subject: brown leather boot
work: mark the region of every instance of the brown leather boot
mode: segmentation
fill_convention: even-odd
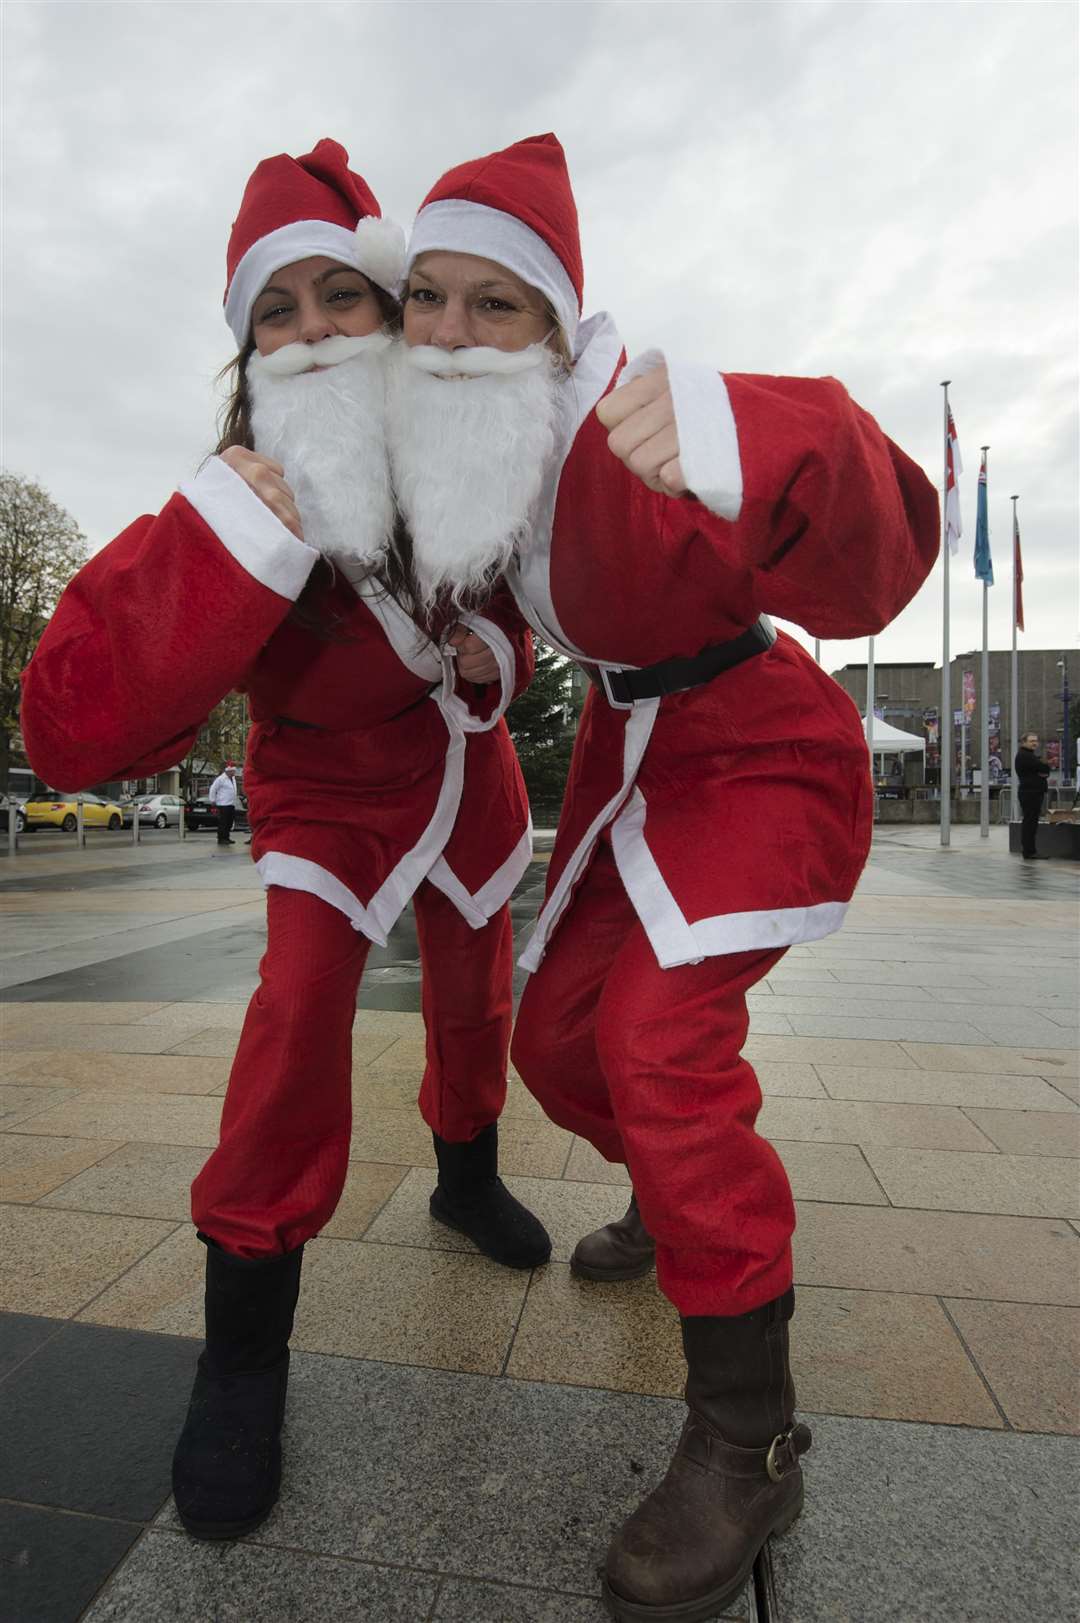
[[[740,1317],[692,1317],[681,1320],[688,1371],[686,1394],[689,1414],[667,1476],[616,1534],[607,1556],[603,1598],[612,1616],[622,1623],[706,1623],[739,1595],[767,1538],[788,1528],[802,1509],[803,1484],[799,1458],[811,1445],[810,1429],[794,1422],[794,1390],[788,1363],[788,1322],[793,1310],[793,1290],[773,1302]]]
[[[648,1273],[655,1263],[655,1244],[643,1225],[637,1205],[636,1196],[632,1195],[627,1212],[620,1220],[606,1225],[579,1240],[571,1259],[571,1271],[576,1275],[590,1280],[606,1282],[630,1280]]]

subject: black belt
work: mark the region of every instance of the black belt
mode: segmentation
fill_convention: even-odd
[[[593,683],[605,693],[609,703],[618,708],[629,708],[639,701],[675,693],[708,683],[717,676],[769,648],[777,638],[770,620],[763,616],[751,627],[733,639],[707,647],[694,656],[673,658],[639,669],[610,669],[587,665],[583,667]]]

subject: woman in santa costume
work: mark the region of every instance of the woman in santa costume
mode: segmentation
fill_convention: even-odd
[[[523,961],[531,971],[511,1050],[522,1076],[551,1117],[630,1170],[635,1198],[625,1218],[579,1244],[573,1267],[588,1278],[624,1279],[651,1267],[682,1318],[689,1416],[667,1476],[615,1536],[606,1561],[605,1599],[616,1618],[711,1619],[740,1589],[765,1538],[789,1525],[801,1509],[808,1428],[796,1422],[787,1344],[792,1310],[793,1197],[779,1156],[754,1130],[761,1090],[742,1051],[748,1028],[746,994],[792,946],[838,930],[868,852],[872,813],[867,754],[859,717],[846,696],[766,614],[784,615],[825,639],[877,633],[914,595],[937,555],[937,500],[927,479],[835,381],[725,374],[649,352],[629,366],[610,316],[580,322],[582,275],[576,212],[561,146],[548,134],[451,170],[426,197],[410,242],[403,350],[392,369],[391,458],[418,560],[441,523],[466,547],[486,477],[506,484],[508,459],[517,458],[521,503],[492,550],[534,630],[588,670],[594,682],[582,715],[542,911]],[[487,472],[482,427],[501,410],[519,413],[526,378],[530,416],[551,421],[551,448],[542,469],[505,446],[498,474]],[[496,333],[523,368],[513,380],[488,368]],[[471,440],[430,452],[437,422]]]
[[[230,238],[225,315],[239,347],[237,383],[220,449],[155,517],[142,517],[89,562],[68,587],[24,677],[23,726],[29,758],[43,779],[68,786],[154,773],[186,755],[211,708],[232,688],[246,689],[252,718],[245,774],[256,864],[268,890],[268,943],[230,1077],[218,1145],[192,1187],[193,1218],[206,1245],[206,1342],[174,1464],[174,1494],[183,1525],[202,1538],[230,1538],[259,1525],[277,1497],[288,1352],[304,1244],[330,1220],[346,1178],[351,1124],[351,1032],[364,960],[413,899],[422,964],[427,1056],[419,1106],[434,1135],[439,1174],[431,1211],[497,1261],[521,1269],[546,1261],[551,1247],[544,1229],[497,1178],[497,1120],[504,1101],[511,1012],[512,936],[507,901],[530,858],[530,829],[525,791],[502,712],[531,674],[529,635],[509,601],[493,592],[482,613],[462,613],[443,644],[414,624],[406,542],[388,546],[395,523],[383,431],[385,356],[400,315],[393,296],[405,244],[337,143],[325,139],[303,158],[270,157],[251,176]]]

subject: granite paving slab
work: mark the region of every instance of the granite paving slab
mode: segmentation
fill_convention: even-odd
[[[11,1204],[0,1207],[0,1255],[5,1261],[0,1273],[0,1309],[62,1316],[75,1313],[173,1231],[174,1224],[145,1219],[53,1210],[37,1206]]]
[[[107,1517],[145,1522],[157,1514],[168,1493],[171,1454],[187,1408],[197,1349],[190,1341],[70,1323],[17,1367],[0,1386],[0,1430],[5,1440],[0,1456],[0,1497]]]
[[[1039,1155],[1080,1157],[1080,1112],[1026,1110],[1018,1111],[983,1109],[969,1106],[964,1113],[1000,1150],[1017,1155]]]
[[[984,1106],[990,1109],[1060,1111],[1070,1106],[1058,1088],[1040,1076],[997,1074],[980,1071],[967,1072],[893,1068],[885,1063],[850,1066],[816,1064],[814,1069],[831,1098],[931,1105]]]
[[[772,1545],[781,1623],[1052,1623],[1064,1623],[1077,1617],[1078,1569],[1075,1518],[1080,1495],[1080,1446],[1071,1438],[1040,1437],[866,1419],[811,1417],[815,1443],[806,1463],[807,1509],[789,1533]]]
[[[22,1504],[0,1503],[0,1623],[75,1623],[142,1529],[137,1524],[84,1516]]]
[[[1059,1306],[948,1299],[944,1304],[1010,1423],[1019,1430],[1080,1434],[1080,1308]]]
[[[12,1371],[61,1329],[67,1321],[48,1318],[31,1314],[0,1312],[0,1381],[4,1380]]]
[[[165,1531],[151,1531],[141,1540],[84,1617],[83,1623],[412,1623],[428,1619],[437,1591],[437,1580],[423,1574],[387,1569],[354,1560],[328,1558],[305,1550],[270,1549],[245,1542],[211,1546]]]
[[[253,1541],[279,1548],[303,1549],[491,1582],[586,1595],[598,1593],[597,1570],[613,1530],[662,1474],[681,1427],[681,1403],[560,1386],[300,1354],[294,1358],[286,1432],[286,1464],[281,1501]],[[157,1525],[175,1528],[175,1511],[168,1505]]]
[[[869,1147],[864,1152],[893,1205],[911,1208],[1000,1213],[1033,1217],[1080,1217],[1080,1171],[1075,1158],[1025,1155],[972,1153],[964,1151]]]
[[[575,1596],[508,1586],[479,1584],[453,1579],[445,1581],[430,1623],[601,1623],[610,1616],[602,1602],[595,1597]],[[723,1619],[749,1619],[752,1615],[749,1597],[745,1595],[722,1615]]]
[[[793,1241],[796,1282],[801,1284],[1080,1306],[1080,1253],[1075,1232],[1066,1221],[1005,1216],[805,1202],[798,1206],[798,1224]]]

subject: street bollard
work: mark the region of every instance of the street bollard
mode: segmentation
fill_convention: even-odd
[[[18,847],[17,820],[18,816],[17,807],[13,799],[9,796],[8,815],[8,856],[13,859],[16,855]]]
[[[178,817],[178,839],[183,842],[186,838],[186,831],[185,808],[182,797],[180,797],[180,805]]]
[[[133,838],[133,845],[138,845],[140,842],[139,806],[137,800],[133,806],[132,832]]]
[[[83,799],[80,795],[76,801],[76,837],[78,847],[85,848],[86,843],[84,809]]]

